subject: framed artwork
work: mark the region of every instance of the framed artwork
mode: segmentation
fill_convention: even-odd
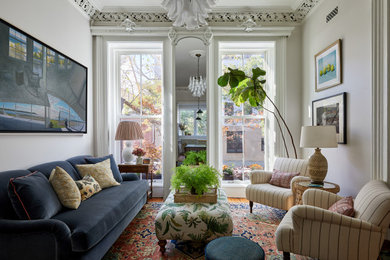
[[[346,92],[336,95],[313,101],[312,104],[312,126],[325,125],[335,125],[336,127],[337,139],[339,144],[346,144]]]
[[[87,84],[88,72],[86,67],[23,31],[0,19],[0,133],[87,133]]]
[[[329,88],[333,87],[342,83],[342,75],[341,52],[341,40],[339,39],[333,43],[325,49],[315,55],[315,76],[316,74],[315,81],[316,79],[315,86],[315,91],[318,92],[323,90]]]

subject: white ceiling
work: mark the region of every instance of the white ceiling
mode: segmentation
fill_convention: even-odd
[[[249,10],[270,9],[295,10],[303,0],[217,0],[217,4],[213,9],[213,11],[226,11],[228,10],[232,11]],[[164,11],[161,5],[162,0],[90,0],[94,5],[97,8],[101,11],[127,11],[131,10],[136,11]]]

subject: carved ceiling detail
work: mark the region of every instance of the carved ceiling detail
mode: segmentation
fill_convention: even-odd
[[[256,23],[299,23],[303,21],[303,20],[310,11],[320,0],[304,0],[298,8],[294,11],[289,12],[283,11],[270,10],[251,12],[210,12],[207,21],[209,23],[243,23],[249,19],[250,19]],[[104,12],[97,10],[89,0],[72,0],[91,18],[92,22],[103,23],[120,23],[127,19],[129,19],[136,23],[171,23],[172,21],[168,18],[166,13],[156,12]]]

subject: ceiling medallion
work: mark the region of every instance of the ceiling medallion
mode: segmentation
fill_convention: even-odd
[[[198,29],[202,26],[208,25],[205,18],[208,18],[208,13],[211,12],[211,7],[216,4],[216,0],[164,0],[162,3],[162,7],[168,11],[167,15],[170,20],[174,21],[173,26],[178,27],[184,26],[187,30],[193,30]]]

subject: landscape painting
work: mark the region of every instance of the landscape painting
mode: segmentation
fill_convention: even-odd
[[[333,125],[336,127],[336,131],[338,143],[342,144],[346,144],[346,113],[345,109],[346,105],[346,92],[338,95],[329,97],[322,99],[313,101],[312,107],[313,115],[313,120],[312,124],[315,126],[320,126]]]
[[[0,19],[0,133],[32,132],[41,133],[53,132],[58,133],[86,133],[87,129],[87,68],[70,58],[15,27]]]
[[[338,40],[319,53],[315,56],[316,72],[316,92],[341,84],[341,40]]]

